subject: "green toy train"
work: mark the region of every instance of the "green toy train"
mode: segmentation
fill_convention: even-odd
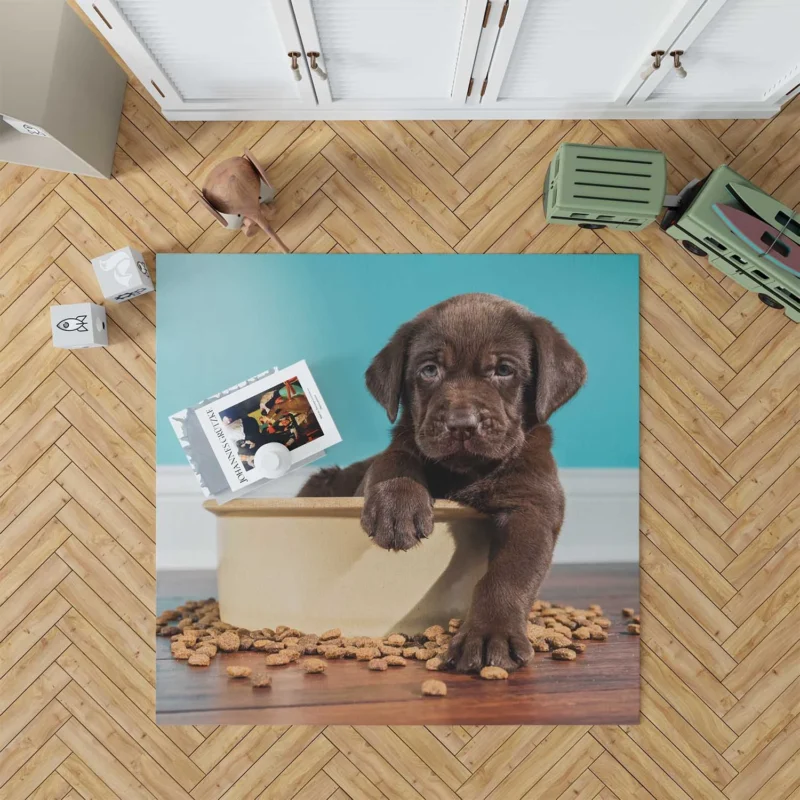
[[[544,188],[544,207],[548,222],[596,229],[606,227],[624,230],[639,230],[654,222],[667,206],[659,226],[693,255],[708,258],[710,263],[748,290],[756,292],[765,305],[783,309],[790,319],[800,323],[800,218],[727,166],[721,166],[699,181],[691,181],[678,196],[666,195],[666,158],[660,151],[587,145],[562,144],[547,171]]]

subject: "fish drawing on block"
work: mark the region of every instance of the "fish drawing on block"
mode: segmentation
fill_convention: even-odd
[[[757,253],[781,268],[796,274],[800,274],[800,246],[784,235],[781,235],[780,231],[756,217],[726,204],[713,204],[713,209],[736,235],[745,242]]]
[[[68,332],[72,331],[77,332],[88,332],[88,326],[86,322],[87,315],[81,315],[70,318],[66,318],[58,322],[56,327],[61,330]]]

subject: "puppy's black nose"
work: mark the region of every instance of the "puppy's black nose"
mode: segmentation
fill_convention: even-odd
[[[445,422],[445,424],[449,433],[457,438],[465,440],[470,438],[476,431],[479,422],[477,414],[471,409],[467,408],[458,408],[449,410]]]

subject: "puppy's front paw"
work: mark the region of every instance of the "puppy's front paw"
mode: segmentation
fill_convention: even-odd
[[[524,620],[500,619],[487,624],[477,619],[471,622],[467,620],[462,626],[450,642],[446,664],[460,672],[478,672],[485,666],[498,666],[510,672],[527,663],[533,656],[532,646],[527,638]]]
[[[373,485],[367,493],[361,517],[361,523],[363,528],[376,544],[388,550],[407,550],[416,545],[420,540],[429,536],[433,529],[433,502],[427,490],[419,483],[409,478],[394,478]]]

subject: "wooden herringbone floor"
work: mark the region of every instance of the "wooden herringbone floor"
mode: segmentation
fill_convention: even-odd
[[[10,165],[0,168],[0,796],[7,800],[27,798],[337,798],[630,798],[800,798],[800,329],[652,227],[639,234],[545,226],[540,193],[545,169],[560,140],[663,148],[669,157],[671,190],[725,161],[791,206],[800,203],[800,100],[772,121],[236,123],[167,123],[135,82],[128,88],[112,180],[105,182]],[[247,147],[265,164],[279,191],[275,227],[297,252],[638,252],[642,277],[642,718],[639,727],[485,728],[156,727],[154,723],[154,295],[109,308],[110,347],[69,353],[51,348],[48,305],[99,297],[87,258],[127,244],[152,252],[270,250],[271,243],[225,232],[197,203],[194,190],[214,163]]]

